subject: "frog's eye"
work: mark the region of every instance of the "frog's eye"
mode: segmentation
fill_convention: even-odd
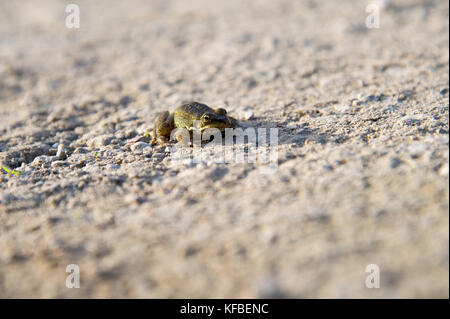
[[[211,121],[211,115],[209,114],[205,114],[202,116],[202,120],[205,122],[207,122]]]

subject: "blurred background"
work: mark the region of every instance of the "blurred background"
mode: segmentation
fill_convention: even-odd
[[[447,1],[392,0],[378,1],[237,1],[157,1],[100,1],[0,0],[0,162],[23,173],[19,176],[0,174],[0,297],[183,297],[396,298],[407,297],[448,297],[448,162],[449,10]],[[251,165],[166,167],[164,152],[133,141],[150,130],[157,113],[189,100],[198,100],[215,107],[225,107],[231,115],[253,121],[254,125],[280,128],[279,171],[273,176],[260,176]],[[381,289],[365,288],[367,264],[379,264],[381,271]],[[66,264],[80,264],[81,289],[66,288]],[[66,7],[71,2],[80,7],[80,28],[66,27]],[[68,158],[58,161],[51,159],[58,145],[65,145]],[[369,28],[366,23],[369,15],[379,13],[379,28]]]

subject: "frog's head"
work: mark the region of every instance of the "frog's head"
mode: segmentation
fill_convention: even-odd
[[[203,129],[212,128],[216,128],[222,130],[226,128],[230,128],[234,126],[232,122],[228,116],[227,117],[227,113],[225,109],[220,108],[213,112],[208,112],[202,115],[201,120],[201,128]]]

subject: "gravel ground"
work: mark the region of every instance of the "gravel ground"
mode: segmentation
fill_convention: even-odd
[[[352,298],[449,297],[449,9],[447,1],[379,1],[380,28],[366,28],[366,1],[129,1],[76,1],[82,11],[79,30],[65,27],[65,1],[0,1],[0,162],[22,174],[0,173],[0,297],[122,298],[223,297]],[[159,112],[194,99],[215,107],[221,107],[250,127],[278,128],[278,168],[270,174],[262,174],[263,163],[216,163],[206,160],[196,164],[173,161],[164,147],[148,145],[146,136]],[[80,289],[66,288],[66,265],[78,264],[81,276]],[[366,265],[377,264],[380,270],[380,289],[366,289]]]

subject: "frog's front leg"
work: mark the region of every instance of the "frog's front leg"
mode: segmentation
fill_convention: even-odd
[[[151,142],[152,146],[158,142],[164,147],[165,142],[169,140],[172,131],[175,127],[174,118],[174,114],[167,111],[160,113],[157,119],[154,126],[153,134],[153,138]]]

